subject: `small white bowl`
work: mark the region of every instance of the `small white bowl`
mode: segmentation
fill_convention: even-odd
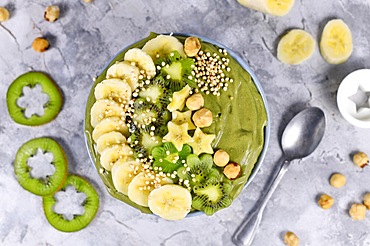
[[[370,69],[361,69],[353,72],[346,76],[341,83],[338,90],[337,95],[337,103],[339,110],[342,115],[348,122],[357,127],[364,128],[370,128]]]

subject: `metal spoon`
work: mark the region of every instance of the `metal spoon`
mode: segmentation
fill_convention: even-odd
[[[237,245],[251,245],[262,218],[263,212],[268,201],[286,172],[287,171],[291,161],[295,159],[301,159],[311,154],[318,146],[324,134],[326,122],[324,113],[320,108],[312,107],[304,110],[297,114],[289,123],[283,132],[281,145],[284,153],[284,162],[274,180],[271,184],[259,208],[254,211],[249,217],[244,218],[243,222],[237,229],[232,237],[232,241]]]

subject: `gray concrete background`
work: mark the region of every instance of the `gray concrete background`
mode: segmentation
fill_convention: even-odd
[[[370,214],[362,221],[352,221],[348,214],[348,209],[353,202],[361,202],[363,193],[370,191],[369,168],[361,169],[352,164],[350,154],[359,150],[370,153],[370,130],[353,127],[341,116],[336,105],[336,92],[341,80],[353,70],[370,67],[370,14],[370,3],[360,0],[312,1],[297,1],[291,12],[285,17],[274,17],[244,8],[234,0],[147,1],[143,0],[96,0],[88,5],[81,0],[69,1],[39,1],[1,0],[0,5],[10,7],[12,18],[0,25],[0,112],[0,229],[0,245],[232,245],[230,238],[236,228],[256,204],[273,172],[280,163],[282,154],[278,143],[283,127],[294,114],[308,106],[319,106],[325,111],[327,118],[327,130],[321,145],[311,156],[293,164],[268,204],[261,226],[253,245],[283,245],[282,236],[286,230],[293,230],[299,237],[302,245],[370,245]],[[205,36],[220,42],[240,53],[256,73],[267,95],[271,114],[271,139],[266,158],[257,176],[230,207],[210,217],[204,215],[175,222],[165,221],[156,217],[143,214],[108,195],[88,157],[83,138],[83,124],[85,104],[94,77],[112,56],[125,46],[148,35],[150,31],[159,32],[186,32]],[[101,205],[97,216],[87,228],[75,233],[61,233],[49,225],[43,214],[41,199],[23,190],[15,179],[12,163],[18,148],[29,139],[42,136],[50,136],[58,139],[67,152],[70,172],[82,175],[93,183],[101,196]],[[14,123],[8,115],[6,105],[6,91],[11,82],[19,75],[30,70],[37,70],[49,73],[64,92],[64,106],[58,117],[50,123],[39,127],[25,127]],[[302,28],[311,33],[318,41],[324,25],[330,18],[341,18],[351,27],[354,43],[354,53],[346,63],[336,66],[327,64],[322,58],[317,47],[310,61],[298,66],[284,65],[276,59],[276,47],[278,39],[283,33],[292,28]],[[54,23],[43,21],[43,10],[49,4],[58,4],[62,11],[60,19]],[[34,52],[31,46],[33,38],[44,35],[51,41],[51,49],[41,54]],[[317,196],[325,191],[336,199],[334,206],[326,212],[316,205]],[[347,176],[347,185],[340,189],[332,188],[327,181],[333,172],[340,172]]]

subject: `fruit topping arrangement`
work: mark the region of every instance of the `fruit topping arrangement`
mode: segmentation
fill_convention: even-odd
[[[233,189],[233,184],[243,173],[243,166],[235,160],[235,156],[216,146],[220,139],[219,130],[215,130],[215,119],[219,120],[221,113],[214,113],[208,98],[220,101],[220,96],[228,91],[229,84],[235,82],[229,64],[230,58],[226,50],[218,48],[215,52],[211,52],[202,46],[202,42],[196,37],[188,37],[181,40],[171,35],[155,35],[140,46],[129,48],[121,54],[122,58],[117,60],[105,70],[104,79],[98,82],[93,90],[94,102],[90,109],[88,118],[93,129],[91,133],[100,174],[108,175],[111,179],[115,190],[127,196],[130,201],[138,205],[149,208],[151,212],[167,220],[181,220],[190,212],[198,210],[210,215],[230,205],[235,197],[230,195]],[[227,101],[234,99],[228,95]]]

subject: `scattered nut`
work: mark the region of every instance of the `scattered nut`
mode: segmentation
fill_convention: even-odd
[[[239,177],[241,173],[241,166],[238,164],[234,162],[231,162],[225,166],[223,172],[224,174],[229,180],[233,180]]]
[[[6,8],[2,7],[0,7],[0,22],[4,22],[8,20],[10,16],[9,12]]]
[[[200,49],[201,48],[201,44],[198,38],[196,37],[187,37],[184,44],[184,50],[187,56],[192,57],[196,56]]]
[[[353,220],[363,220],[365,218],[366,214],[366,206],[362,204],[360,204],[356,203],[352,205],[349,211],[349,213]]]
[[[353,157],[353,160],[354,164],[362,168],[366,166],[369,162],[369,158],[366,153],[362,152],[360,152],[356,153]]]
[[[229,161],[229,154],[225,151],[221,149],[220,149],[216,151],[213,158],[215,164],[220,167],[223,167],[227,165]]]
[[[93,0],[84,0],[84,2],[89,3],[93,2]]]
[[[319,206],[324,209],[326,210],[330,208],[331,208],[334,203],[334,199],[330,196],[326,194],[322,194],[318,201]]]
[[[368,208],[366,209],[370,209],[370,193],[366,193],[368,194],[365,194],[364,199],[364,203],[363,201],[364,205]]]
[[[44,19],[50,22],[54,22],[55,21],[59,18],[60,12],[60,10],[58,6],[53,5],[46,7],[46,8],[44,12]]]
[[[195,125],[200,128],[205,127],[207,127],[211,125],[213,120],[212,116],[212,112],[208,109],[207,108],[203,108],[195,112],[192,118],[194,122]]]
[[[186,107],[187,105],[188,109],[195,111],[193,110],[197,110],[203,107],[204,105],[204,100],[203,96],[199,93],[196,93],[188,98],[186,102]]]
[[[288,231],[284,236],[284,243],[288,246],[298,246],[299,244],[299,239],[295,233]]]
[[[49,47],[49,43],[45,38],[39,37],[37,38],[33,41],[32,47],[35,51],[40,52],[45,52]]]
[[[330,179],[330,185],[336,188],[340,188],[345,185],[346,181],[346,180],[345,176],[339,173],[336,173],[332,175]]]

